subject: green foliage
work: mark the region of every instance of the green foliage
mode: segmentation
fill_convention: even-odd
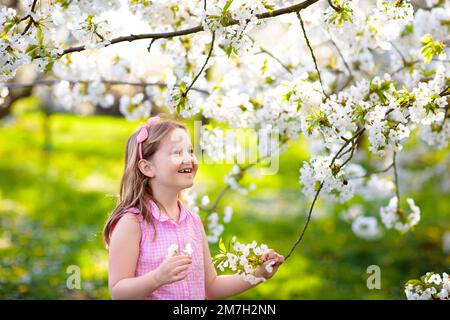
[[[326,22],[330,24],[334,24],[338,26],[340,28],[345,21],[352,22],[353,10],[349,7],[347,2],[346,1],[338,0],[331,0],[333,3],[336,9],[327,19]]]
[[[422,49],[421,47],[420,54],[424,57],[425,63],[429,63],[433,58],[435,55],[438,56],[444,53],[445,44],[441,42],[437,41],[433,41],[433,39],[431,35],[426,35],[420,40],[423,44]]]
[[[307,128],[308,134],[312,134],[314,129],[314,128],[321,127],[330,127],[330,124],[328,118],[325,113],[321,110],[315,111],[313,108],[311,114],[306,117],[307,123],[308,123],[308,127]]]

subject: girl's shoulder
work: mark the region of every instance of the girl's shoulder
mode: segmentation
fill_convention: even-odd
[[[131,208],[124,209],[122,218],[127,217],[128,219],[132,219],[140,223],[141,222],[143,221],[143,217],[139,209],[135,207],[131,207]]]
[[[118,233],[120,233],[140,232],[140,223],[141,221],[139,217],[140,216],[139,211],[135,214],[135,210],[129,211],[124,211],[120,218],[112,225],[110,233],[111,237],[112,237],[114,231],[118,229],[122,231]]]

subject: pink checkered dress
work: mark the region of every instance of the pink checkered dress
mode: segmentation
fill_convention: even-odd
[[[179,200],[180,213],[178,223],[173,220],[165,213],[159,209],[155,202],[150,200],[153,222],[156,228],[156,238],[153,242],[153,226],[147,223],[139,212],[137,208],[133,208],[126,210],[137,214],[141,229],[140,251],[136,267],[135,276],[140,276],[158,267],[166,258],[169,246],[173,244],[177,244],[180,252],[184,249],[187,243],[191,243],[192,251],[192,264],[187,270],[187,276],[182,280],[161,286],[144,299],[167,300],[205,300],[205,294],[204,265],[203,250],[203,242],[202,231],[203,225],[200,217],[183,206]]]

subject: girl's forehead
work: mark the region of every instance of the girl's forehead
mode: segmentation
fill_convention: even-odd
[[[166,135],[165,140],[167,146],[169,147],[173,147],[179,145],[190,144],[190,138],[188,134],[185,130],[180,128],[175,128],[177,129],[172,130]]]

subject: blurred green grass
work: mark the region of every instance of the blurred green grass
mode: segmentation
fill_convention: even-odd
[[[123,155],[126,139],[136,128],[139,123],[106,116],[76,116],[56,113],[49,118],[52,134],[51,152],[44,152],[43,114],[34,109],[35,100],[24,100],[15,107],[17,120],[13,125],[2,124],[0,128],[0,299],[110,299],[107,284],[107,253],[102,244],[101,232],[104,221],[116,202],[115,195],[118,189],[123,167]],[[418,277],[427,271],[448,272],[450,257],[442,251],[442,235],[450,226],[448,195],[436,190],[436,181],[432,179],[426,183],[420,193],[412,195],[422,209],[422,220],[414,231],[401,237],[397,232],[387,230],[380,240],[370,242],[356,237],[351,230],[351,226],[338,217],[344,206],[331,207],[321,200],[303,240],[291,257],[272,279],[231,299],[404,299],[403,284],[409,279]],[[290,144],[289,150],[280,156],[280,166],[277,174],[264,176],[252,174],[245,177],[244,184],[255,183],[256,189],[246,196],[230,191],[221,202],[222,206],[229,204],[234,208],[233,220],[226,225],[223,237],[226,241],[236,234],[238,241],[265,243],[285,256],[299,234],[306,218],[305,213],[310,202],[299,191],[298,172],[303,160],[309,159],[309,152],[305,147],[305,142],[301,140]],[[213,200],[223,186],[223,177],[232,165],[204,165],[200,166],[194,189],[201,195],[207,193]],[[367,267],[374,264],[381,267],[381,290],[370,290],[366,288]],[[81,290],[68,290],[66,268],[71,265],[78,265],[81,269]],[[377,212],[378,206],[368,203],[364,209],[368,212]],[[217,253],[216,245],[210,244],[211,254]]]

